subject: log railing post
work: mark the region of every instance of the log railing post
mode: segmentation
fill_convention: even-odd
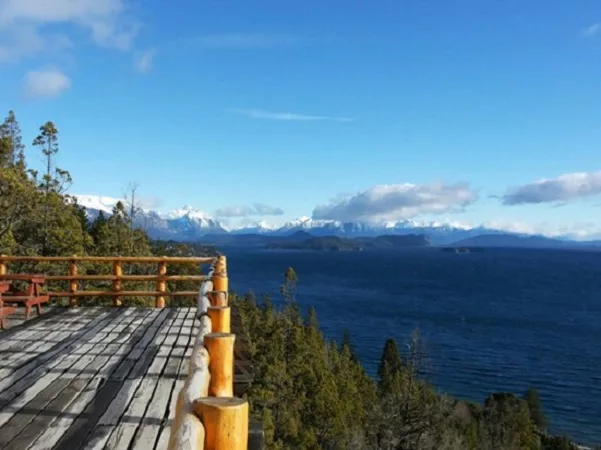
[[[6,275],[7,273],[7,267],[4,258],[5,255],[0,255],[0,275]]]
[[[231,331],[231,308],[227,305],[228,283],[226,260],[225,256],[218,256],[212,265],[206,281],[201,286],[199,291],[196,316],[200,323],[199,331],[190,362],[190,372],[183,388],[178,397],[175,419],[172,425],[168,450],[248,450],[250,443],[252,448],[263,448],[262,440],[255,438],[251,445],[249,427],[249,405],[246,400],[234,397],[234,351],[236,336]]]
[[[227,293],[229,290],[229,282],[227,274],[227,268],[226,257],[221,255],[217,258],[212,279],[213,283],[213,287],[214,291],[222,291]]]
[[[76,277],[78,274],[78,268],[76,262],[76,255],[73,255],[74,259],[69,262],[69,277]],[[78,279],[69,279],[69,292],[74,295],[78,289]],[[71,307],[77,306],[77,297],[72,296],[69,303]]]
[[[122,275],[122,266],[120,260],[115,260],[113,263],[113,274],[116,278],[113,282],[113,290],[116,294],[122,290],[122,283],[120,279]],[[122,306],[122,300],[120,296],[116,295],[114,297],[114,306]]]
[[[157,277],[156,288],[157,292],[163,293],[166,292],[166,282],[160,278],[163,277],[167,274],[167,264],[164,260],[158,263],[157,273],[158,279]],[[165,300],[165,296],[156,296],[155,307],[160,308],[164,308],[166,304]]]
[[[209,333],[204,336],[204,343],[209,355],[209,370],[211,377],[209,387],[209,396],[222,397],[233,397],[233,391],[234,350],[235,335],[230,333]]]
[[[205,443],[204,450],[248,450],[249,409],[247,400],[236,398],[227,398],[205,397],[196,400],[193,405],[194,411],[204,425],[205,431]]]
[[[217,333],[231,333],[231,311],[229,306],[212,306],[207,308],[207,314],[211,320],[212,326],[212,332]]]

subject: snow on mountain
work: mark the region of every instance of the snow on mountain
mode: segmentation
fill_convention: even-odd
[[[121,200],[111,197],[105,196],[83,195],[71,195],[76,199],[78,204],[89,210],[104,211],[102,212],[111,214],[113,207]]]
[[[539,235],[533,231],[526,232],[493,225],[473,227],[467,224],[453,221],[420,221],[407,219],[395,221],[382,221],[373,223],[361,222],[346,222],[331,220],[315,220],[306,216],[290,221],[279,227],[271,225],[264,221],[250,222],[238,227],[228,227],[217,219],[198,209],[187,205],[165,213],[151,210],[143,210],[136,215],[135,223],[146,230],[154,238],[187,241],[198,240],[209,234],[256,234],[278,236],[290,235],[302,230],[316,236],[369,237],[388,235],[423,234],[428,236],[434,245],[445,245],[483,234],[502,233],[513,235]],[[100,210],[109,215],[119,199],[106,196],[74,195],[78,203],[87,209],[90,219],[94,219]],[[575,239],[567,234],[558,239]],[[584,240],[581,235],[578,240]]]
[[[204,212],[189,205],[186,205],[181,208],[175,209],[165,214],[162,214],[162,217],[168,220],[179,219],[183,217],[187,217],[191,219],[204,220],[215,220]]]
[[[285,223],[279,230],[289,230],[310,229],[324,227],[328,226],[331,227],[335,227],[342,223],[337,221],[319,220],[315,220],[307,216],[303,216],[295,220]]]
[[[280,227],[270,224],[263,220],[255,222],[249,223],[242,226],[231,228],[229,230],[230,233],[235,234],[269,234],[277,231]]]
[[[202,211],[188,205],[165,213],[143,209],[135,215],[135,224],[148,232],[151,237],[163,239],[184,240],[188,241],[198,239],[206,234],[222,233],[227,232],[220,222]],[[110,215],[117,202],[124,200],[103,196],[81,195],[73,195],[79,204],[87,209],[90,219],[94,219],[100,211]]]

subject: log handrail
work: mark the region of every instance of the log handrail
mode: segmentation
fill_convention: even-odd
[[[165,297],[197,296],[198,291],[167,291],[167,282],[186,281],[207,281],[209,277],[202,275],[167,275],[168,265],[179,264],[215,264],[216,257],[176,257],[156,256],[152,257],[94,256],[71,256],[51,257],[29,256],[10,256],[0,255],[0,280],[13,281],[19,279],[20,274],[9,274],[7,268],[9,263],[28,262],[68,262],[67,275],[51,275],[45,276],[46,282],[69,281],[68,292],[48,292],[50,296],[56,298],[70,298],[70,306],[76,306],[79,297],[112,297],[114,306],[121,306],[123,297],[155,297],[155,306],[161,308],[165,307]],[[78,263],[88,263],[86,262],[107,263],[112,265],[110,274],[98,274],[92,275],[80,274],[78,270]],[[156,264],[156,274],[148,275],[123,275],[123,263],[128,264]],[[78,283],[83,281],[105,281],[112,282],[111,290],[78,290]],[[127,290],[123,289],[123,283],[132,281],[147,282],[156,282],[154,291]]]
[[[125,263],[154,263],[165,262],[171,264],[187,263],[208,264],[213,264],[215,257],[179,257],[157,256],[147,257],[125,256],[57,256],[53,257],[31,256],[9,256],[1,255],[0,262],[67,262],[71,261],[80,262],[112,262],[117,261]]]
[[[196,316],[200,323],[189,365],[189,372],[184,385],[177,396],[175,419],[172,423],[168,450],[247,450],[249,434],[249,418],[248,401],[233,397],[233,367],[235,335],[230,331],[230,308],[227,303],[228,281],[225,256],[219,256],[209,272],[210,279],[203,282],[198,293],[197,309]]]
[[[117,280],[124,281],[155,281],[159,280],[168,282],[169,281],[204,281],[209,278],[204,275],[130,275],[122,275],[120,276],[108,274],[104,275],[58,275],[57,276],[51,275],[45,276],[46,281],[113,281]],[[5,275],[0,275],[0,280],[14,280],[17,278],[12,274]],[[195,290],[195,295],[198,293]]]

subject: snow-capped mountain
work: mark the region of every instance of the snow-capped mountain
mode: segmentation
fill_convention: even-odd
[[[346,222],[331,220],[316,220],[306,216],[286,223],[280,227],[271,226],[262,221],[235,228],[229,228],[203,211],[187,205],[168,212],[160,212],[143,208],[136,214],[135,223],[146,230],[152,238],[187,241],[198,240],[207,235],[230,233],[238,235],[243,234],[255,234],[279,236],[290,235],[299,231],[306,231],[316,236],[367,237],[389,234],[403,235],[408,234],[426,234],[434,244],[444,244],[481,234],[487,230],[480,228],[474,229],[456,224],[437,222],[419,222],[411,220],[383,221],[378,223]],[[109,215],[114,207],[121,200],[106,196],[74,195],[78,203],[86,208],[91,219],[95,218],[100,211]]]
[[[412,220],[382,221],[374,223],[360,222],[346,222],[331,220],[317,220],[307,217],[302,217],[296,220],[288,222],[273,233],[280,235],[285,235],[300,231],[307,231],[314,235],[319,236],[333,235],[341,237],[372,237],[382,235],[393,235],[424,234],[430,237],[434,244],[445,244],[486,232],[485,228],[471,228],[463,224],[432,221],[428,222],[420,222]]]
[[[279,227],[269,224],[265,221],[257,221],[240,227],[228,229],[231,234],[258,234],[265,235],[272,234],[277,231]]]
[[[136,214],[134,222],[138,226],[145,229],[151,237],[158,239],[169,239],[187,241],[197,240],[207,234],[213,234],[226,233],[227,231],[222,224],[202,211],[188,205],[165,213],[142,208]],[[94,219],[101,211],[105,214],[111,214],[113,207],[121,200],[110,197],[103,197],[87,195],[74,195],[80,205],[86,208],[90,219]]]
[[[110,214],[112,210],[119,200],[112,197],[103,196],[83,195],[72,195],[76,200],[78,204],[84,207],[89,211],[101,212]]]
[[[374,237],[384,235],[397,235],[420,234],[427,235],[433,245],[445,245],[485,234],[501,234],[517,236],[532,236],[532,233],[511,232],[501,228],[479,226],[471,227],[465,224],[454,222],[405,220],[372,222],[324,220],[317,220],[306,216],[286,223],[280,227],[274,227],[263,221],[253,222],[237,227],[228,227],[217,219],[198,209],[188,205],[165,213],[143,208],[136,214],[135,223],[146,230],[155,239],[190,241],[205,239],[207,235],[227,234],[238,235],[288,236],[303,231],[315,236],[334,236],[350,238],[359,237]],[[109,215],[119,199],[104,196],[74,195],[78,203],[87,209],[90,219],[94,219],[100,211]],[[556,238],[561,240],[570,241],[570,237]]]

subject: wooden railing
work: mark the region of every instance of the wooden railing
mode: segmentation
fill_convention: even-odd
[[[228,301],[228,280],[225,256],[219,256],[209,273],[210,279],[203,282],[198,295],[197,316],[200,324],[189,366],[189,372],[186,381],[177,398],[175,419],[172,425],[168,450],[247,450],[249,431],[249,406],[246,400],[234,397],[233,391],[234,381],[234,351],[235,335],[231,333],[230,325],[231,311]]]
[[[64,275],[45,275],[46,282],[68,281],[69,291],[49,291],[51,297],[70,298],[70,305],[76,306],[79,297],[112,297],[115,306],[121,306],[123,297],[155,297],[155,306],[160,308],[165,307],[166,297],[185,296],[197,296],[199,291],[167,291],[167,282],[182,281],[205,281],[209,277],[202,275],[168,275],[168,265],[173,264],[213,264],[216,259],[211,257],[83,257],[77,256],[65,257],[48,257],[0,256],[0,280],[13,280],[7,266],[11,263],[22,263],[26,262],[41,263],[68,263],[68,273]],[[112,265],[112,274],[97,274],[91,275],[78,273],[78,265],[83,263],[104,263]],[[156,274],[146,275],[123,275],[123,264],[156,264]],[[112,290],[79,290],[79,283],[84,281],[112,281]],[[122,290],[123,282],[155,282],[156,291],[131,290]]]

